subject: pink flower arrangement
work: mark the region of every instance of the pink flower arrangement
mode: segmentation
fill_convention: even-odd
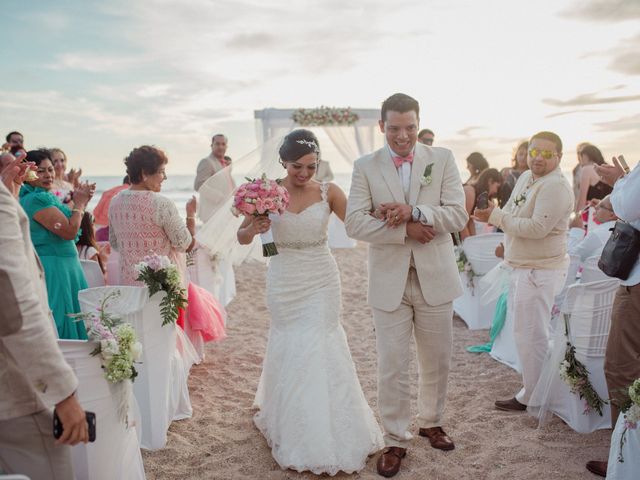
[[[241,185],[235,191],[231,210],[234,215],[257,216],[273,214],[283,214],[289,203],[289,192],[275,181],[268,179],[264,173],[260,179],[253,179],[247,178],[248,182]],[[278,252],[270,230],[261,235],[263,246],[263,255],[266,257],[276,255]]]
[[[231,208],[232,212],[235,216],[244,215],[257,215],[280,214],[284,213],[289,203],[289,195],[287,190],[275,181],[268,179],[264,173],[260,179],[246,179],[249,181],[239,186],[234,194],[233,203]]]

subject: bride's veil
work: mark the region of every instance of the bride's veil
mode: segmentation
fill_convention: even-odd
[[[236,234],[238,229],[244,217],[235,217],[231,212],[233,193],[238,185],[245,182],[245,178],[257,178],[264,174],[271,179],[281,178],[285,172],[279,161],[279,149],[285,137],[282,136],[270,139],[251,152],[219,171],[207,180],[198,191],[199,197],[198,217],[205,223],[196,234],[197,241],[212,253],[230,259],[236,266],[251,257],[262,260],[262,248],[258,235],[251,245],[239,245]]]

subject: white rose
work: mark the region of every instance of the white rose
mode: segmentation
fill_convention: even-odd
[[[107,362],[110,361],[113,356],[119,353],[119,348],[117,342],[112,339],[107,340],[101,340],[101,353],[103,357]]]

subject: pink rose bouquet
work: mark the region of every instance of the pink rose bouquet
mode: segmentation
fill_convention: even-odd
[[[248,182],[241,185],[235,191],[231,210],[234,215],[257,216],[284,213],[289,203],[289,196],[288,191],[274,180],[268,179],[264,173],[260,179],[253,179],[247,178]],[[266,257],[278,254],[273,238],[271,230],[269,231],[261,235],[263,246],[263,255]]]

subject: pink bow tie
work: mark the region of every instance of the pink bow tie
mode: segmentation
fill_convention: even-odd
[[[414,157],[414,153],[410,153],[407,157],[394,156],[392,157],[393,161],[394,164],[396,168],[400,168],[404,162],[408,162],[410,165],[413,161]]]

